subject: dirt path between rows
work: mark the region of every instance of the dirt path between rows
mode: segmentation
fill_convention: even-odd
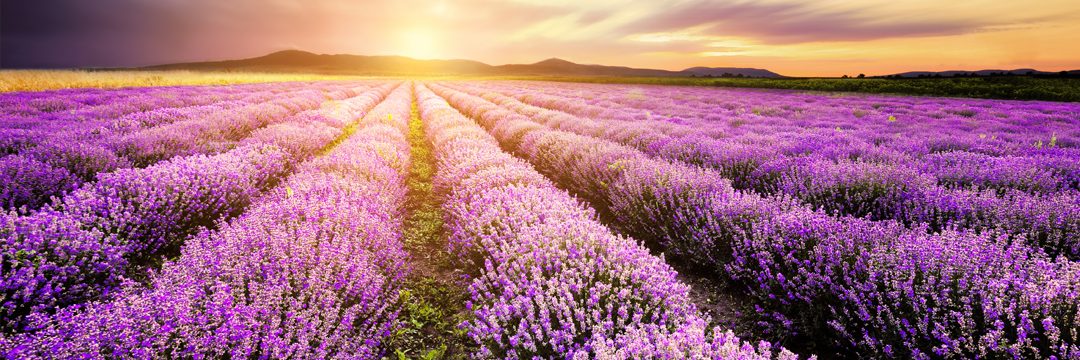
[[[415,100],[413,101],[408,138],[410,142],[412,162],[408,184],[409,191],[407,200],[403,239],[406,250],[411,254],[414,268],[402,292],[403,309],[400,316],[405,325],[391,336],[387,356],[391,359],[465,359],[473,352],[470,341],[458,327],[469,315],[465,305],[468,296],[466,275],[455,266],[448,252],[438,198],[433,194],[432,181],[436,168],[431,144],[427,142]]]

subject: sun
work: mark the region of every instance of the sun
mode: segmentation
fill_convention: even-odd
[[[438,36],[436,32],[426,28],[410,28],[402,31],[398,36],[400,42],[399,46],[402,55],[420,59],[429,59],[438,58],[441,54],[438,43]]]

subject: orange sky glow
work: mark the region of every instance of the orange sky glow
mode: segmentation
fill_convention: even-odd
[[[5,30],[4,40],[16,51],[39,52],[43,62],[65,55],[78,54],[83,63],[72,65],[121,66],[252,57],[283,49],[298,49],[321,53],[345,53],[371,55],[401,55],[431,59],[473,59],[491,64],[528,63],[555,56],[576,62],[679,70],[691,66],[761,67],[789,76],[875,75],[917,70],[962,70],[1030,68],[1054,72],[1080,67],[1080,0],[1047,0],[1036,4],[1013,1],[804,1],[782,0],[752,1],[708,1],[526,0],[504,1],[471,0],[329,1],[104,0],[69,4],[84,7],[74,25],[48,32]],[[71,39],[62,50],[48,50],[45,44]]]

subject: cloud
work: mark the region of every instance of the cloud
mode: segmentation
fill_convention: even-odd
[[[39,0],[31,1],[5,1],[0,16],[0,66],[127,66],[248,57],[292,47],[321,53],[392,54],[422,54],[426,57],[467,58],[496,64],[510,62],[527,63],[554,56],[581,62],[676,68],[692,65],[723,65],[749,58],[832,61],[855,58],[895,59],[899,54],[924,53],[928,43],[953,44],[956,39],[969,39],[964,48],[951,48],[954,54],[1013,56],[1025,49],[1023,55],[1039,61],[1074,61],[1076,51],[1066,50],[1078,31],[1080,4],[1073,0],[1048,0],[1039,6],[996,0],[961,0],[946,2],[931,0],[814,0],[682,0],[658,1],[604,0],[392,0],[378,1],[325,0]],[[925,61],[939,61],[937,53]]]
[[[1069,15],[1058,9],[1045,9],[1041,12],[987,5],[988,1],[965,2],[944,4],[936,1],[918,1],[898,2],[881,0],[866,2],[795,1],[690,0],[667,2],[648,2],[646,7],[634,2],[607,2],[585,5],[593,17],[583,18],[584,10],[555,19],[549,19],[553,24],[541,24],[544,29],[554,29],[553,34],[567,33],[571,28],[592,29],[598,24],[621,25],[617,27],[607,26],[602,30],[606,37],[681,32],[692,29],[691,33],[701,36],[751,39],[761,44],[784,44],[816,42],[863,41],[882,39],[957,35],[975,32],[1030,27],[1045,21],[1066,18],[1075,18],[1075,11]],[[531,31],[529,35],[544,35],[539,31]],[[597,14],[607,15],[597,19]],[[626,16],[631,10],[634,16]]]
[[[856,10],[829,10],[815,9],[802,4],[790,4],[757,6],[746,2],[725,6],[705,6],[687,10],[712,15],[712,27],[705,31],[711,34],[736,34],[752,37],[766,43],[785,43],[835,41],[861,41],[887,38],[936,36],[966,33],[991,24],[985,20],[977,19],[955,18],[940,20],[925,18],[917,14],[902,16],[879,17]]]
[[[475,51],[496,43],[506,34],[516,30],[518,24],[525,24],[563,14],[562,10],[543,6],[482,0],[446,1],[407,0],[362,2],[342,0],[305,1],[217,0],[42,0],[4,2],[0,22],[2,37],[0,67],[136,66],[170,62],[195,61],[258,56],[291,44],[301,49],[331,53],[394,54],[408,48],[401,44],[402,34],[424,29],[437,34],[449,50],[446,56],[476,57]]]
[[[945,19],[936,19],[932,9],[910,13],[899,13],[885,16],[865,8],[833,7],[822,6],[809,2],[692,1],[690,1],[666,8],[647,18],[629,25],[621,30],[626,33],[645,33],[675,31],[693,27],[702,28],[701,34],[717,36],[733,36],[751,38],[763,43],[790,43],[824,41],[859,41],[898,37],[909,37],[947,35],[969,32],[994,23],[984,18],[968,18],[964,16],[955,16]]]

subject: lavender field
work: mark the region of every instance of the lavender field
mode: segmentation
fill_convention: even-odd
[[[767,359],[1080,359],[1080,103],[914,97],[776,90],[498,80],[367,80],[53,90],[0,93],[0,355],[6,358],[244,358]]]

